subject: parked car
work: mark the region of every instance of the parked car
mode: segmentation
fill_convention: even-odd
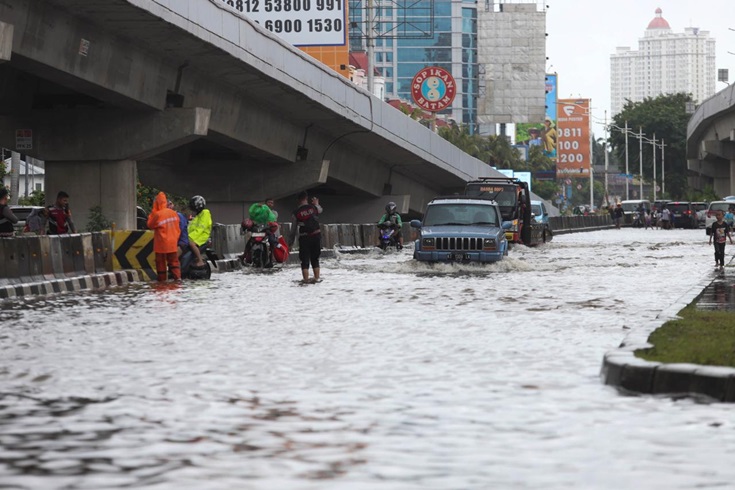
[[[671,222],[675,228],[697,228],[698,224],[696,215],[696,211],[692,207],[691,202],[675,201],[666,204],[667,209],[671,212]]]
[[[21,233],[26,224],[26,219],[31,213],[34,209],[42,209],[42,206],[23,206],[16,205],[12,206],[9,206],[14,215],[19,219],[18,223],[14,227],[17,233]]]
[[[435,198],[428,205],[423,220],[411,220],[411,226],[419,230],[419,236],[416,242],[413,259],[429,262],[495,262],[501,260],[508,252],[508,243],[505,233],[513,224],[509,221],[503,221],[499,206],[495,201],[485,197],[458,196]]]
[[[549,220],[549,216],[545,205],[543,201],[539,201],[531,200],[531,211],[533,216],[536,223],[546,224],[548,225]]]
[[[723,200],[724,201],[714,201],[710,202],[709,206],[706,213],[705,224],[706,234],[709,235],[711,234],[711,226],[716,220],[715,213],[719,210],[723,211],[725,214],[731,207],[735,208],[735,202]]]
[[[660,215],[660,213],[665,205],[666,206],[672,200],[655,200],[653,203],[653,209],[655,209]]]
[[[708,207],[708,202],[692,202],[692,208],[696,214],[698,227],[705,227],[706,216],[706,212]]]
[[[646,200],[625,200],[621,202],[623,210],[626,215],[630,215],[636,213],[640,205],[642,205],[646,211],[650,213],[651,209],[651,205],[650,201]]]

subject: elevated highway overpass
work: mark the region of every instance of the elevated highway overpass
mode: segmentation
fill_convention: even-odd
[[[70,192],[77,222],[85,223],[88,209],[97,205],[120,227],[134,228],[137,174],[143,183],[180,195],[204,194],[219,222],[240,221],[247,203],[272,196],[283,210],[291,209],[294,194],[307,188],[320,195],[327,208],[326,222],[374,220],[387,199],[396,200],[402,213],[418,213],[433,196],[460,188],[466,180],[485,175],[500,175],[393,108],[249,20],[237,17],[213,0],[0,0],[0,144],[46,161],[46,189],[49,201],[59,188]],[[16,130],[32,130],[31,148],[19,149]]]
[[[687,150],[688,168],[696,177],[689,177],[695,181],[690,183],[693,187],[701,189],[707,186],[712,186],[716,194],[722,196],[735,195],[735,85],[731,85],[703,102],[696,110],[689,121],[687,129]]]

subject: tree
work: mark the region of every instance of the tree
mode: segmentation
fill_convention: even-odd
[[[645,138],[651,139],[655,133],[658,144],[663,137],[665,141],[665,173],[667,194],[674,199],[684,198],[687,194],[686,128],[689,117],[685,110],[686,103],[693,100],[690,94],[678,93],[646,98],[641,102],[627,102],[622,111],[613,118],[614,125],[622,129],[626,122],[630,131],[637,133],[641,127]],[[653,182],[653,151],[651,145],[643,140],[643,176],[646,181]],[[625,136],[621,130],[613,129],[609,138],[619,161],[624,166]],[[629,168],[633,174],[639,167],[637,139],[629,134]],[[659,147],[656,151],[657,173],[657,180],[661,182],[661,151]]]

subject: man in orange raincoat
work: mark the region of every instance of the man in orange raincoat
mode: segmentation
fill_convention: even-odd
[[[148,218],[147,223],[148,228],[154,230],[154,247],[157,276],[158,282],[163,282],[167,280],[167,265],[176,281],[181,279],[180,265],[178,257],[177,244],[180,234],[179,217],[175,211],[167,207],[167,199],[164,193],[160,192],[155,199],[152,212]]]

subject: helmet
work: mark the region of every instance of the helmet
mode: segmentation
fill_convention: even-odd
[[[253,226],[254,224],[252,220],[248,218],[248,219],[243,220],[241,224],[242,229],[246,230],[250,230]]]
[[[387,214],[392,214],[396,212],[396,208],[397,208],[396,204],[394,202],[390,202],[386,204],[385,209]]]
[[[190,199],[189,204],[189,208],[198,214],[200,212],[206,207],[206,202],[203,197],[199,195],[195,195]]]

